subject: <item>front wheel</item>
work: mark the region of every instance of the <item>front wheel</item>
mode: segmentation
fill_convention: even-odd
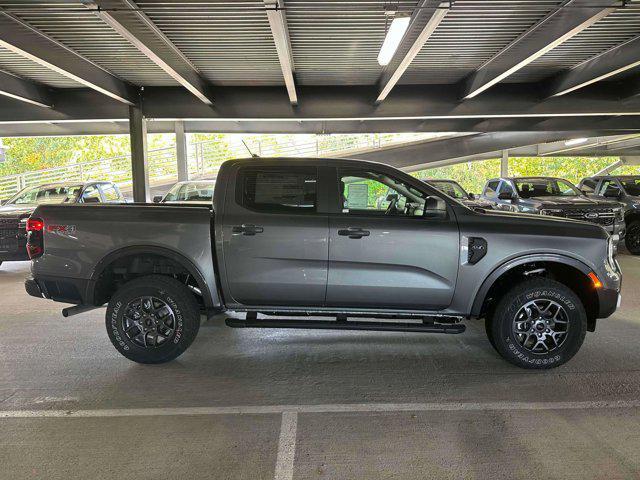
[[[127,358],[139,363],[151,364],[167,362],[176,358],[186,350],[196,337],[200,324],[199,306],[193,294],[180,282],[170,277],[154,275],[134,279],[127,283],[116,292],[109,302],[106,314],[106,326],[110,340],[117,350]]]
[[[625,245],[627,249],[631,254],[636,255],[640,255],[640,221],[632,221],[627,227],[625,238]]]
[[[587,329],[587,320],[586,313],[581,301],[573,291],[557,281],[542,278],[524,281],[505,294],[496,307],[491,318],[486,321],[491,323],[487,331],[493,345],[500,355],[510,362],[522,368],[533,369],[546,369],[559,366],[571,359],[577,352],[583,343]]]

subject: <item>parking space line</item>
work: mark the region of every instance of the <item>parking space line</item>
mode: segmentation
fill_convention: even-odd
[[[206,415],[263,414],[304,413],[395,412],[443,411],[490,411],[513,410],[562,410],[640,408],[640,400],[603,400],[601,401],[552,402],[452,402],[430,403],[380,403],[346,404],[292,405],[241,406],[217,407],[174,407],[74,410],[16,410],[0,411],[0,418],[77,418],[110,417],[165,416]]]
[[[297,427],[297,412],[285,411],[282,415],[281,427],[278,448],[274,480],[291,480],[293,476]]]

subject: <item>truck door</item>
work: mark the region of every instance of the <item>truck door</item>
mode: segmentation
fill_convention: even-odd
[[[323,214],[320,207],[318,181],[320,168],[313,166],[290,165],[286,166],[241,166],[237,171],[235,185],[228,185],[223,216],[223,254],[228,290],[236,303],[251,306],[322,306],[325,299],[328,265],[328,216],[325,208]]]
[[[454,292],[459,262],[459,230],[452,211],[440,196],[412,183],[394,178],[391,174],[367,168],[363,169],[337,169],[336,200],[337,208],[330,218],[329,274],[327,292],[327,306],[357,308],[362,307],[416,310],[438,310],[449,306]]]

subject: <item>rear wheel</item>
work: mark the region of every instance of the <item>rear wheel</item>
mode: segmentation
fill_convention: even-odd
[[[545,278],[528,280],[518,285],[504,295],[496,307],[491,317],[486,321],[491,323],[487,328],[487,333],[495,349],[508,361],[522,368],[535,369],[546,369],[559,366],[571,359],[582,345],[587,329],[587,316],[581,301],[573,291],[559,282]]]
[[[170,277],[151,275],[130,281],[119,289],[109,302],[106,314],[106,326],[111,342],[120,353],[129,359],[139,363],[163,363],[175,359],[185,351],[196,337],[200,324],[199,306],[193,294],[181,283]]]
[[[625,238],[625,245],[627,249],[631,254],[636,255],[640,255],[640,221],[637,220],[630,223],[627,228]]]

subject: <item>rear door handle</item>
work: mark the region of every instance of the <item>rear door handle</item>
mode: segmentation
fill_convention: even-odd
[[[263,233],[264,229],[263,227],[253,225],[249,224],[245,224],[232,227],[232,234],[241,234],[247,236],[252,236],[258,233]]]
[[[352,239],[359,239],[370,235],[370,231],[359,228],[354,227],[350,227],[346,229],[338,229],[338,235],[343,236],[347,236]]]

